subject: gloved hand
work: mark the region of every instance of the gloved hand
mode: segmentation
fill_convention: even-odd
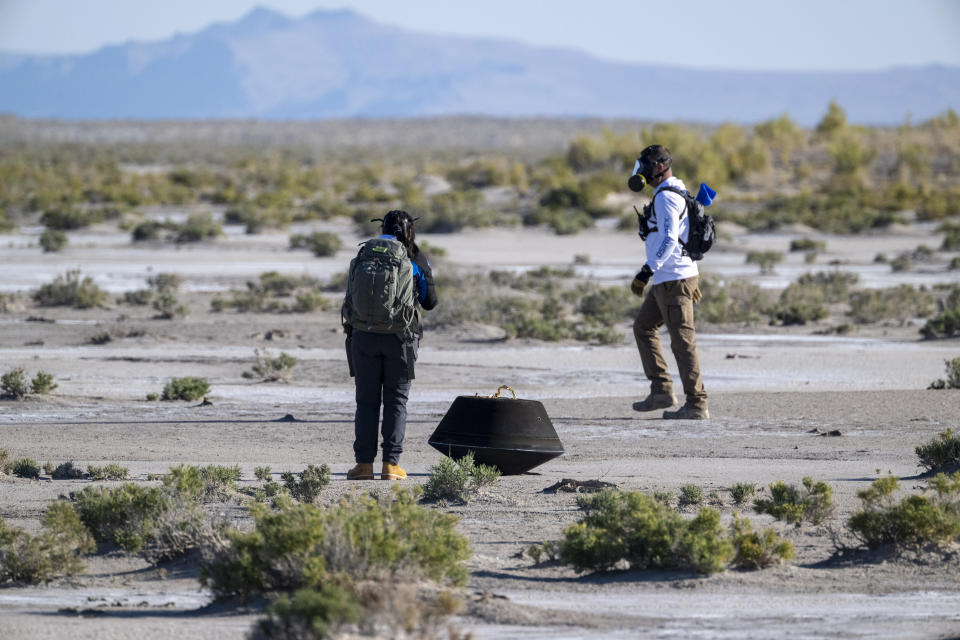
[[[650,267],[646,263],[641,270],[637,273],[631,283],[630,287],[633,294],[639,297],[642,297],[645,287],[653,273]]]
[[[699,286],[697,286],[691,297],[692,297],[693,304],[694,303],[698,303],[702,298],[702,294],[701,290]]]

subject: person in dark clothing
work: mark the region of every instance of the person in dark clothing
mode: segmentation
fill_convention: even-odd
[[[406,472],[399,465],[406,425],[406,404],[414,375],[414,365],[422,332],[418,309],[432,310],[438,302],[432,271],[428,258],[415,242],[414,220],[405,211],[391,210],[382,219],[381,238],[396,240],[403,244],[412,267],[415,318],[411,341],[406,341],[399,335],[392,333],[373,333],[345,324],[348,355],[351,361],[351,372],[355,379],[356,399],[354,454],[356,465],[346,473],[349,480],[365,480],[374,478],[373,462],[376,456],[378,440],[378,425],[382,403],[383,414],[380,432],[382,436],[383,461],[381,480],[398,480],[406,477]]]

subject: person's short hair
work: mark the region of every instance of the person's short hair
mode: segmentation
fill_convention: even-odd
[[[661,162],[668,168],[672,165],[672,158],[670,150],[666,146],[660,145],[650,145],[641,152],[640,158],[641,162],[655,164]]]

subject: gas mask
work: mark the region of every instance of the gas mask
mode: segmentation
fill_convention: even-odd
[[[632,174],[628,181],[628,187],[635,192],[640,192],[645,188],[646,184],[665,172],[671,166],[669,160],[665,161],[650,157],[645,159],[637,158]],[[655,173],[658,162],[665,162],[665,167],[663,172]]]
[[[655,163],[651,164],[649,161],[643,162],[638,158],[635,163],[634,169],[632,174],[628,180],[628,187],[635,192],[641,192],[652,178],[655,167]]]

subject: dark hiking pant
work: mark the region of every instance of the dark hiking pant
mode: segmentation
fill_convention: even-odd
[[[372,463],[376,457],[381,404],[383,408],[383,416],[379,431],[382,435],[383,463],[398,464],[406,429],[406,405],[413,375],[413,362],[416,357],[416,342],[412,345],[405,345],[397,336],[390,334],[377,334],[354,330],[352,334],[351,352],[355,374],[356,400],[354,453],[356,463]]]
[[[634,323],[634,333],[644,372],[651,384],[651,393],[673,393],[673,385],[662,351],[658,328],[666,324],[670,337],[672,351],[676,359],[688,407],[702,409],[707,409],[707,396],[702,383],[701,373],[696,346],[692,297],[698,286],[699,277],[654,284],[643,302]]]

